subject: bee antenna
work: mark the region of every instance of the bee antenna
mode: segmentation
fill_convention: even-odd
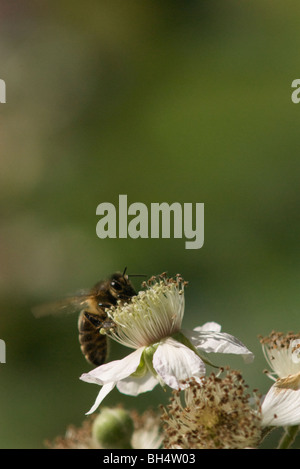
[[[128,277],[147,277],[147,275],[141,274],[132,274],[128,275]],[[123,273],[123,277],[124,277],[127,270],[127,268],[126,266]]]

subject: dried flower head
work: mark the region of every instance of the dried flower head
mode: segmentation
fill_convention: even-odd
[[[96,416],[88,416],[82,424],[80,428],[73,425],[68,426],[64,436],[57,436],[53,441],[47,440],[45,442],[46,447],[50,449],[94,449],[99,447],[95,445],[92,436],[92,426]]]
[[[180,390],[175,392],[167,411],[163,411],[162,419],[165,423],[165,435],[164,448],[197,449],[239,449],[249,447],[255,447],[259,442],[261,435],[261,418],[259,402],[259,397],[254,394],[254,406],[249,403],[250,396],[240,372],[232,370],[227,370],[223,378],[213,373],[207,377],[203,377],[199,383],[195,380],[190,380],[190,386],[184,390],[184,405],[181,400]]]

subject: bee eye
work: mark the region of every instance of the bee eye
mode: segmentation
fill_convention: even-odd
[[[110,285],[111,285],[111,287],[118,291],[122,290],[122,287],[120,283],[116,281],[112,281]]]

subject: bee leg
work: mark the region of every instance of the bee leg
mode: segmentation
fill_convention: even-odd
[[[89,313],[85,311],[84,314],[85,318],[93,325],[97,328],[100,328],[102,326],[103,320],[99,319],[99,316],[95,314]]]

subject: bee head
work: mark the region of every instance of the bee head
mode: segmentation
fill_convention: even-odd
[[[115,298],[122,299],[126,299],[136,295],[134,288],[126,274],[126,268],[123,273],[119,272],[113,274],[110,279],[110,284],[109,288],[110,292]]]

